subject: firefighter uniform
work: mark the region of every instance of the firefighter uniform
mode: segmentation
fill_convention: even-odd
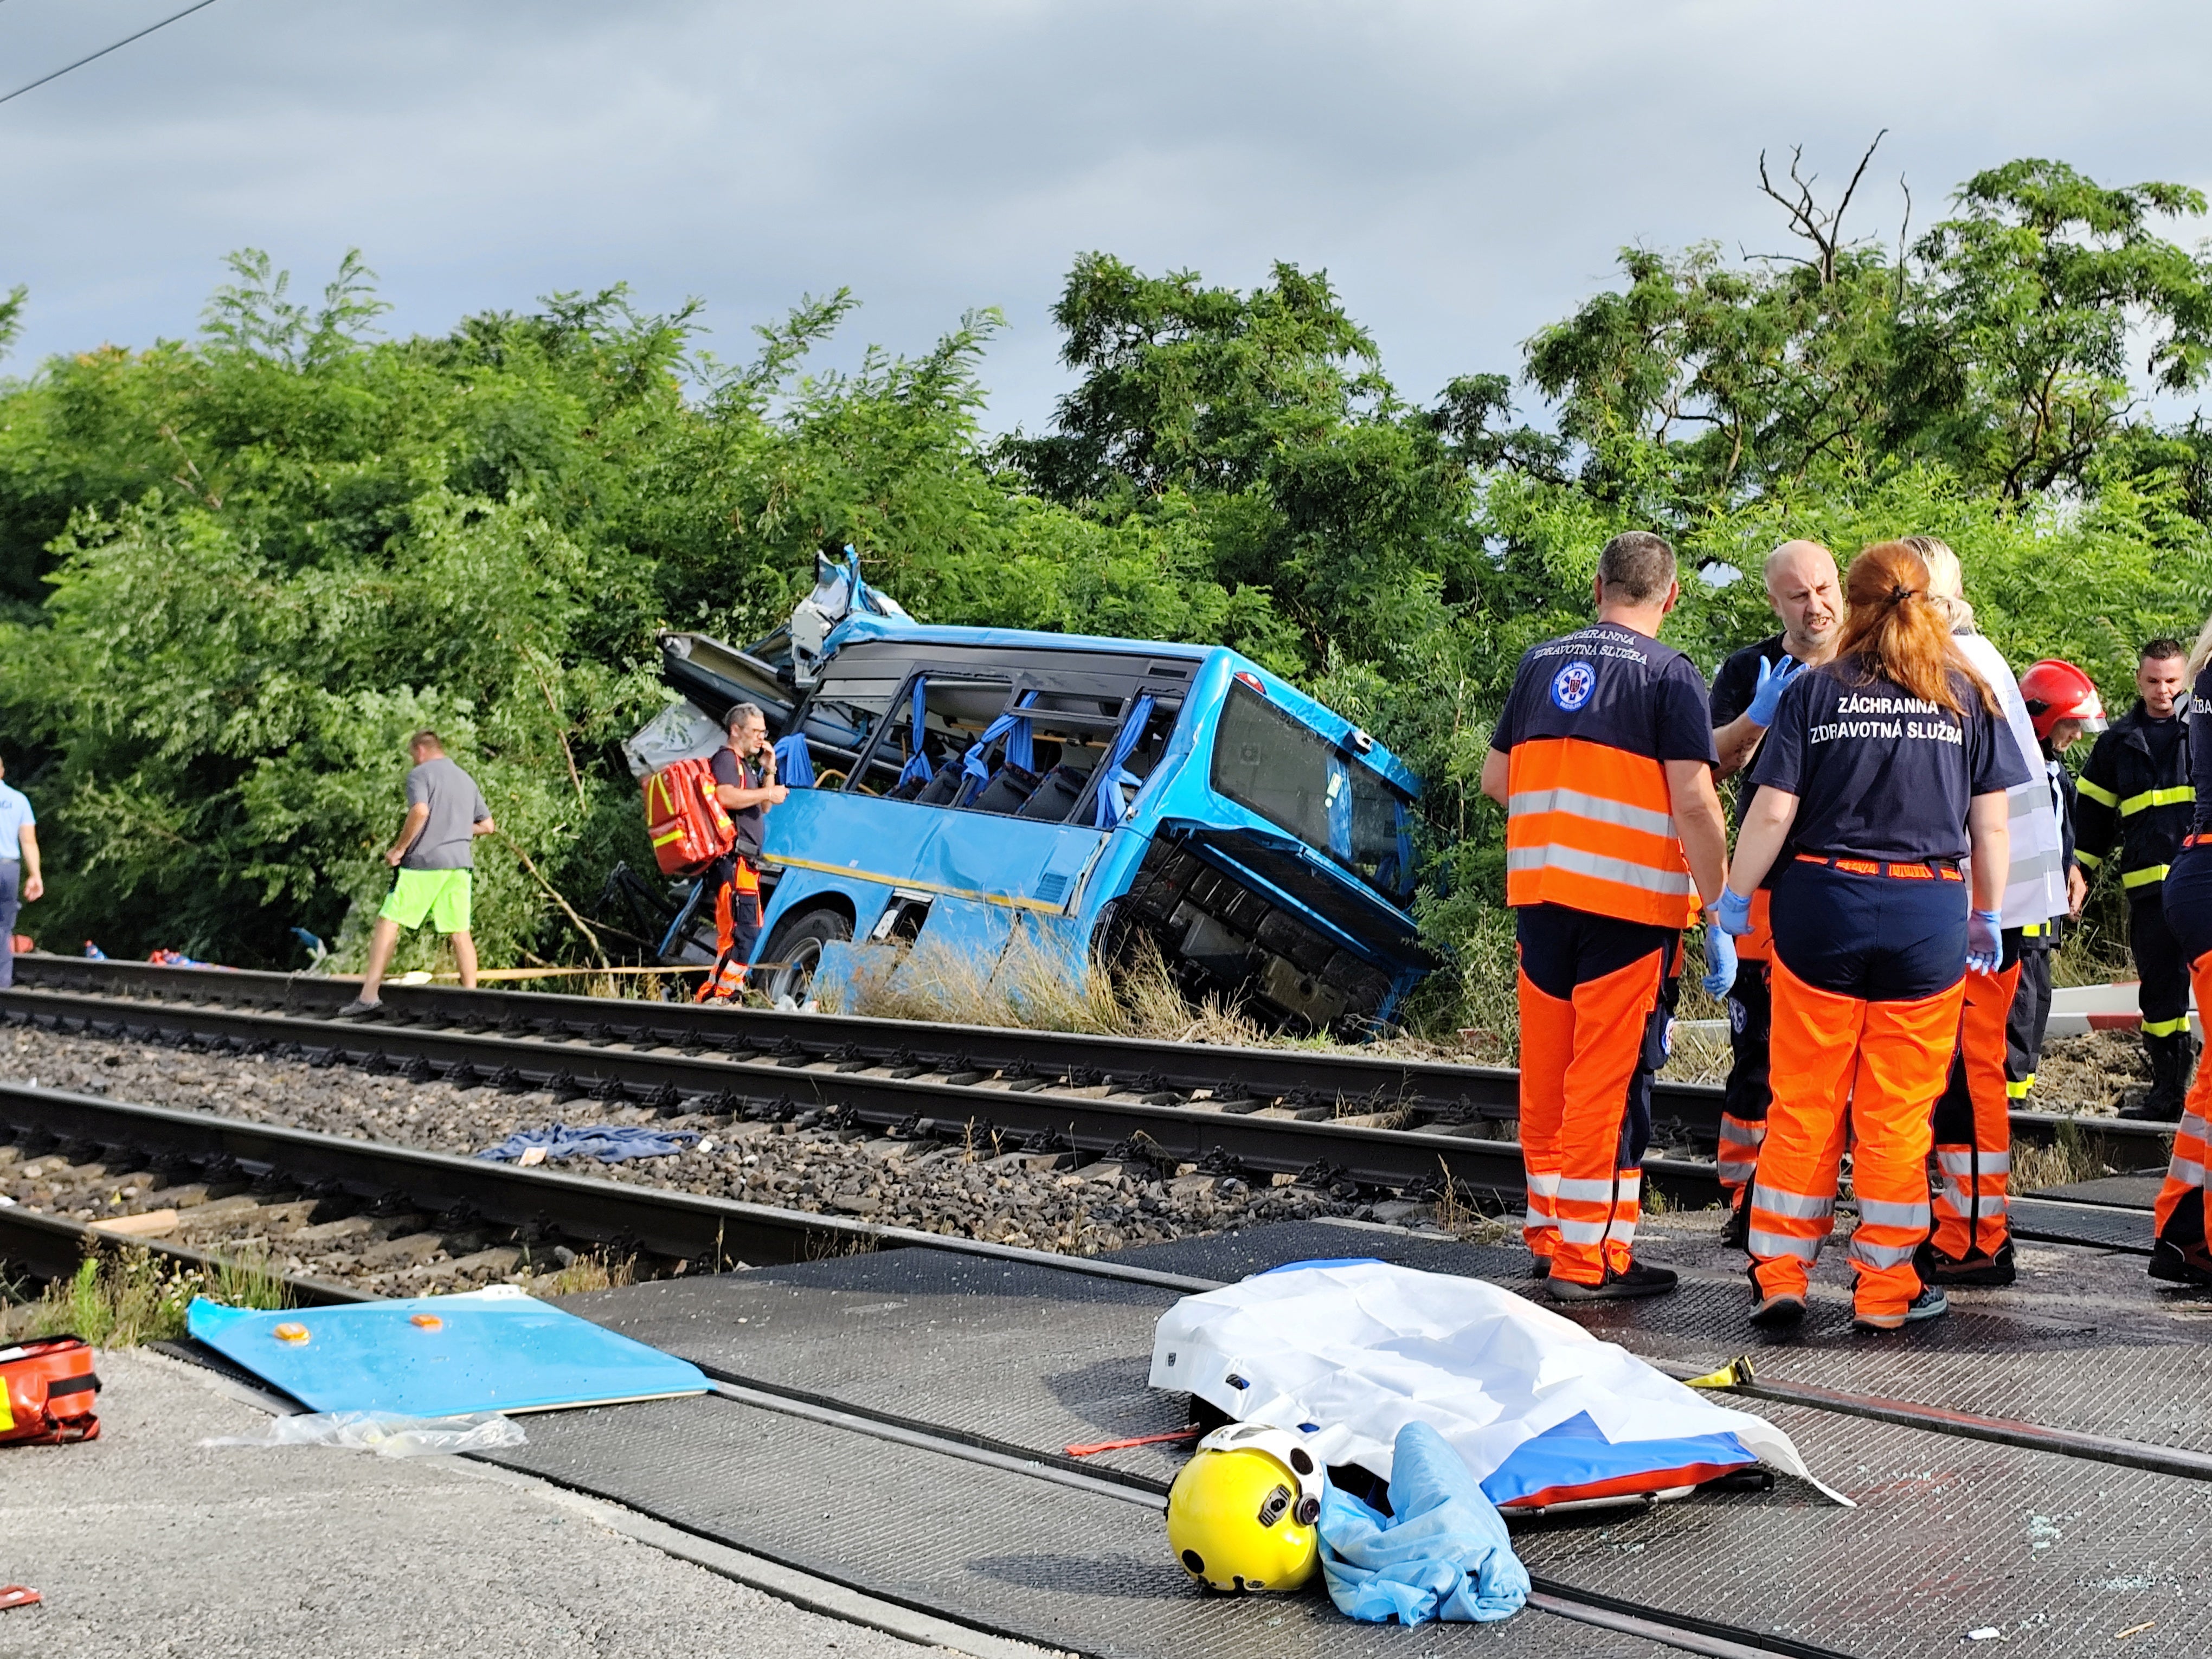
[[[1930,1259],[1921,1263],[1922,1279],[1950,1284],[2009,1284],[2014,1276],[2008,1216],[2010,1095],[2007,1077],[2008,1029],[2031,934],[2039,942],[2054,918],[2066,914],[2065,854],[2046,776],[2033,769],[2007,793],[2010,862],[2001,907],[2002,953],[1996,972],[1967,975],[1956,1056],[1932,1119],[1936,1171]],[[1992,643],[1971,632],[1954,639],[1963,658],[1996,696],[2017,755],[2039,755],[2040,743],[2014,677]],[[2035,953],[2047,979],[2047,952]]]
[[[757,805],[729,811],[737,836],[733,847],[710,865],[703,880],[714,896],[717,955],[713,969],[696,994],[696,1002],[732,1000],[744,990],[763,923],[757,863],[765,818],[765,807]],[[760,789],[767,781],[767,771],[759,763],[744,761],[726,745],[715,753],[710,763],[715,784],[744,789]]]
[[[1737,940],[1738,969],[1725,1003],[1729,1026],[1731,1065],[1723,1095],[1717,1157],[1718,1172],[1733,1226],[1741,1227],[1741,1200],[1755,1168],[1771,1098],[1769,1046],[1771,1016],[1769,910],[1773,874],[1752,897],[1752,931]],[[1777,633],[1729,656],[1713,679],[1709,718],[1716,730],[1731,725],[1750,708],[1762,665],[1778,665],[1789,659],[1784,634]],[[1737,781],[1735,828],[1739,832],[1753,790],[1747,770]]]
[[[1965,988],[1971,886],[1960,866],[1969,851],[1968,811],[1972,797],[2008,790],[2029,777],[2009,735],[1962,675],[1953,678],[1964,719],[1870,674],[1856,657],[1801,673],[1788,689],[1753,769],[1753,782],[1798,798],[1790,851],[1780,860],[1772,902],[1772,1102],[1750,1198],[1748,1240],[1755,1292],[1779,1310],[1793,1300],[1801,1312],[1812,1267],[1830,1230],[1846,1132],[1856,1138],[1852,1181],[1860,1218],[1850,1247],[1858,1321],[1885,1329],[1904,1322],[1923,1287],[1914,1261],[1929,1231],[1930,1115],[1955,1050]]]
[[[1640,1161],[1650,1138],[1650,1079],[1661,1060],[1677,981],[1681,929],[1698,911],[1696,888],[1674,824],[1665,762],[1717,762],[1702,677],[1682,653],[1618,623],[1603,623],[1534,647],[1522,658],[1492,741],[1508,763],[1507,901],[1516,911],[1522,1033],[1521,1131],[1528,1200],[1523,1235],[1555,1286],[1603,1287],[1609,1277],[1638,1273],[1632,1250],[1640,1210]]]
[[[2127,1115],[2168,1120],[2179,1116],[2197,1046],[2188,1024],[2190,960],[2166,921],[2161,886],[2195,813],[2186,726],[2179,710],[2166,720],[2153,720],[2140,701],[2100,737],[2078,782],[2076,857],[2093,874],[2114,864],[2129,902],[2130,942],[2138,974],[2142,1038],[2154,1077],[2148,1099]]]
[[[2192,797],[2191,824],[2163,887],[2166,918],[2190,969],[2199,1009],[2212,1009],[2212,665],[2199,672],[2189,696],[2188,740],[2196,777],[2205,780]],[[2212,1066],[2198,1071],[2177,1127],[2169,1169],[2154,1207],[2154,1243],[2149,1270],[2152,1278],[2199,1286],[2212,1285],[2212,1247],[2208,1247],[2204,1194],[2208,1157],[2212,1157]]]

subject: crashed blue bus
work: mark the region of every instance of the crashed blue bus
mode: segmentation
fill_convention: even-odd
[[[1187,995],[1220,994],[1280,1024],[1352,1032],[1384,1023],[1432,964],[1411,916],[1418,778],[1370,734],[1228,647],[919,623],[833,566],[790,626],[742,651],[696,634],[664,636],[663,677],[686,701],[632,744],[637,769],[713,745],[721,714],[738,700],[760,703],[778,738],[783,781],[812,781],[769,814],[763,852],[764,989],[802,1000],[825,950],[848,939],[953,950],[988,966],[1023,928],[1073,962],[1096,959],[1148,937]],[[705,956],[695,898],[676,904],[660,949],[672,961]]]

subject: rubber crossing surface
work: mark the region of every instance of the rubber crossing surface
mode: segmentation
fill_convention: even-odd
[[[1861,1503],[1846,1511],[1792,1480],[1767,1494],[1711,1494],[1641,1513],[1521,1524],[1516,1540],[1534,1571],[1595,1592],[1869,1656],[1949,1650],[1972,1627],[1999,1626],[2010,1653],[2103,1651],[2125,1629],[2130,1654],[2212,1651],[2201,1539],[2212,1534],[2212,1485],[1809,1410],[1743,1401],[1787,1426],[1814,1468]],[[690,1457],[670,1437],[623,1426],[644,1407],[548,1421],[515,1462],[663,1515],[687,1504],[703,1531],[790,1559],[808,1548],[839,1551],[837,1572],[945,1613],[1089,1652],[1163,1655],[1364,1651],[1374,1636],[1335,1619],[1323,1603],[1196,1600],[1164,1555],[1157,1515],[1135,1506],[719,1401],[683,1419],[712,1425],[713,1460]],[[1052,1270],[903,1251],[600,1293],[568,1305],[719,1371],[1051,1454],[1066,1444],[1178,1427],[1184,1401],[1146,1388],[1152,1323],[1173,1295]],[[2004,1386],[2029,1401],[2087,1406],[2116,1381],[2097,1366],[2118,1362],[2137,1431],[2160,1389],[2172,1418],[2198,1398],[2194,1334],[2151,1300],[2136,1260],[2063,1251],[2069,1261],[2124,1264],[2128,1311],[2104,1323],[2010,1291],[1899,1341],[1850,1338],[1842,1303],[1824,1297],[1796,1344],[1761,1350],[1764,1370],[1986,1413]],[[1520,1253],[1315,1223],[1133,1252],[1146,1265],[1223,1279],[1296,1258],[1370,1255],[1529,1285]],[[1587,1323],[1645,1353],[1723,1357],[1750,1345],[1741,1279],[1710,1273],[1671,1299],[1603,1310]],[[907,1579],[883,1580],[869,1521],[843,1541],[809,1541],[822,1517],[875,1513],[862,1472],[892,1455],[934,1466],[909,1520],[933,1536]],[[1608,1652],[1607,1633],[1523,1615],[1503,1632],[1448,1634],[1510,1652]],[[1144,1449],[1093,1461],[1160,1479],[1179,1461],[1174,1449]],[[787,1505],[795,1491],[820,1493],[813,1522]],[[1115,1539],[1108,1565],[1088,1561],[1085,1538]],[[2160,1380],[2136,1387],[2147,1359]],[[767,1417],[758,1430],[718,1426]]]

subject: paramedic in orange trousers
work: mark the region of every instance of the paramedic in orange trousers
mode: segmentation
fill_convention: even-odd
[[[1688,659],[1655,638],[1680,596],[1674,550],[1656,534],[1629,532],[1605,545],[1594,587],[1595,625],[1535,647],[1524,655],[1484,763],[1481,788],[1507,809],[1507,902],[1516,909],[1522,1042],[1521,1131],[1528,1206],[1523,1234],[1555,1299],[1583,1301],[1656,1295],[1674,1288],[1675,1273],[1634,1261],[1643,1154],[1650,1139],[1651,1075],[1661,1063],[1679,975],[1682,931],[1726,881],[1726,828],[1712,780],[1714,748],[1703,678]],[[1705,935],[1708,989],[1723,994],[1735,968],[1731,940],[1711,927]]]
[[[762,915],[757,866],[767,809],[787,799],[787,789],[775,781],[775,759],[762,709],[750,702],[739,702],[728,710],[724,721],[728,741],[710,759],[718,801],[729,813],[737,833],[734,847],[709,866],[705,879],[714,891],[718,951],[714,969],[696,995],[699,1001],[732,1000],[743,990],[761,929]]]
[[[1782,543],[1768,555],[1764,567],[1765,590],[1783,631],[1733,653],[1715,676],[1710,697],[1720,780],[1747,768],[1792,676],[1832,659],[1844,612],[1837,566],[1832,552],[1818,542],[1799,539]],[[1738,974],[1726,1000],[1732,1059],[1722,1107],[1717,1166],[1729,1215],[1723,1226],[1723,1243],[1743,1249],[1749,1215],[1744,1201],[1765,1131],[1768,1103],[1771,1006],[1767,915],[1771,883],[1753,895],[1751,933],[1740,942]],[[1753,793],[1747,781],[1737,787],[1735,818],[1739,831]]]
[[[1850,1241],[1856,1324],[1884,1331],[1948,1311],[1942,1288],[1920,1279],[1914,1258],[1929,1233],[1930,1115],[1954,1054],[1967,972],[1992,973],[2002,956],[2000,905],[2009,864],[2007,790],[2031,775],[1988,691],[1961,658],[1943,614],[1930,602],[1929,569],[1913,548],[1892,541],[1863,551],[1847,573],[1845,628],[1832,663],[1800,673],[1785,693],[1751,773],[1756,787],[1719,916],[1728,929],[1748,932],[1750,895],[1779,863],[1772,902],[1772,1101],[1748,1206],[1755,1323],[1792,1323],[1806,1311],[1809,1270],[1831,1229],[1840,1158],[1850,1129],[1859,1224]]]

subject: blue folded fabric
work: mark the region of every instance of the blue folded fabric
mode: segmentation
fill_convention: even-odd
[[[685,1150],[700,1137],[690,1131],[659,1131],[634,1127],[602,1125],[572,1127],[557,1123],[546,1128],[519,1132],[474,1155],[482,1159],[516,1162],[529,1147],[544,1146],[548,1159],[588,1156],[607,1163],[674,1155]]]
[[[1394,1513],[1389,1517],[1331,1485],[1324,1494],[1319,1523],[1323,1576],[1338,1610],[1359,1621],[1415,1625],[1429,1620],[1484,1622],[1504,1619],[1522,1608],[1530,1591],[1530,1577],[1510,1548],[1504,1520],[1476,1482],[1466,1462],[1434,1429],[1419,1421],[1401,1426],[1395,1440],[1389,1497]]]

